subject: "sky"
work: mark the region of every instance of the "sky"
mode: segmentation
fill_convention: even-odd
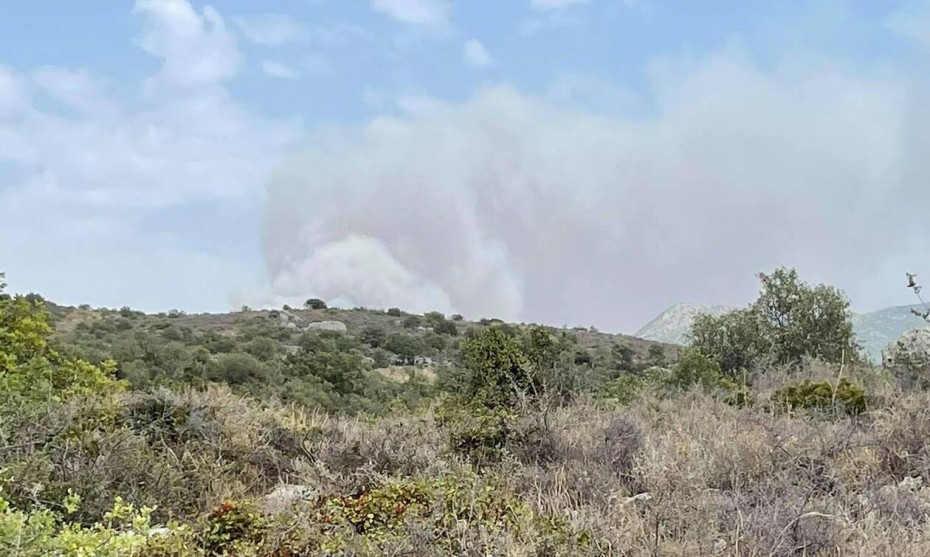
[[[195,312],[278,306],[319,296],[339,306],[391,307],[630,332],[676,302],[743,305],[757,293],[755,273],[792,265],[807,281],[833,284],[847,292],[857,312],[912,302],[903,280],[905,271],[930,274],[930,0],[786,0],[778,2],[643,0],[236,0],[208,3],[190,0],[83,1],[33,0],[5,3],[0,16],[0,266],[12,291],[41,293],[57,303]]]

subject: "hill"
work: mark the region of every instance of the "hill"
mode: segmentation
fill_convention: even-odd
[[[913,314],[911,310],[923,310],[923,306],[916,305],[912,306],[895,306],[868,313],[854,315],[852,319],[856,335],[872,362],[880,362],[882,358],[882,351],[890,344],[895,341],[903,334],[908,331],[928,326],[924,320]]]
[[[241,392],[265,398],[272,397],[341,412],[383,412],[391,401],[401,397],[408,406],[430,398],[430,392],[461,365],[460,339],[492,325],[520,335],[535,326],[527,324],[508,324],[492,318],[473,322],[432,312],[425,315],[364,309],[287,309],[187,315],[176,311],[150,315],[124,308],[119,310],[64,307],[48,303],[55,332],[53,340],[71,353],[96,364],[110,357],[116,361],[119,376],[138,389],[161,385],[226,383]],[[677,356],[677,346],[628,336],[602,333],[592,329],[548,329],[566,344],[562,357],[575,374],[593,382],[629,371],[672,362]]]

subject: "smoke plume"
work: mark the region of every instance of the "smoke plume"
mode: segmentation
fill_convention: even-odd
[[[925,87],[890,69],[853,73],[834,63],[787,60],[764,72],[738,53],[727,52],[690,63],[655,65],[649,95],[640,98],[635,110],[606,112],[589,107],[585,100],[530,96],[506,85],[482,89],[465,103],[407,103],[400,114],[380,117],[357,129],[323,131],[276,173],[268,188],[265,240],[271,301],[292,303],[315,295],[339,304],[457,312],[472,316],[632,330],[675,301],[743,304],[756,292],[754,273],[785,264],[797,267],[805,278],[844,287],[860,308],[903,300],[896,286],[905,269],[926,258],[928,230],[919,208],[928,206],[927,170],[928,124]]]

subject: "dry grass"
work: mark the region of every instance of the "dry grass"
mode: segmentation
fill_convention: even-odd
[[[868,388],[873,402],[868,412],[858,416],[774,412],[761,403],[754,408],[733,408],[714,395],[693,392],[669,399],[643,398],[624,408],[584,399],[550,413],[525,414],[502,462],[479,471],[479,478],[543,516],[556,518],[590,535],[591,544],[553,551],[518,524],[494,528],[468,521],[457,526],[463,555],[774,556],[854,555],[908,557],[930,555],[930,393],[900,390],[880,374],[843,372]],[[429,413],[372,419],[334,417],[270,404],[263,406],[218,388],[202,393],[130,395],[115,413],[116,423],[96,432],[80,431],[40,448],[4,451],[5,465],[17,471],[19,481],[11,491],[26,505],[31,485],[41,484],[59,494],[68,486],[88,490],[84,520],[93,521],[115,494],[140,503],[157,503],[174,517],[195,520],[223,498],[260,499],[280,485],[303,485],[315,496],[328,497],[362,493],[374,487],[435,478],[463,478],[476,471],[447,451],[444,434]],[[399,555],[442,555],[426,521],[407,523],[402,535],[376,550],[360,548],[346,555],[382,555],[390,546]],[[64,409],[10,441],[19,443],[78,422],[79,410]],[[759,382],[761,399],[787,377],[774,373]],[[805,376],[837,378],[838,370],[814,366]],[[183,407],[183,426],[169,417]]]

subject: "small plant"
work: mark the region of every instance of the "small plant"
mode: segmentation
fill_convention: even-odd
[[[217,506],[207,518],[207,525],[203,534],[202,544],[208,555],[223,555],[236,554],[236,550],[241,547],[259,543],[265,534],[267,527],[266,521],[251,504],[227,501]]]
[[[860,387],[850,382],[846,379],[842,379],[835,385],[828,382],[814,382],[806,380],[784,387],[776,391],[772,398],[773,402],[779,407],[786,409],[798,409],[802,408],[826,410],[836,408],[841,409],[852,416],[865,411],[867,407],[867,401],[865,391]]]

